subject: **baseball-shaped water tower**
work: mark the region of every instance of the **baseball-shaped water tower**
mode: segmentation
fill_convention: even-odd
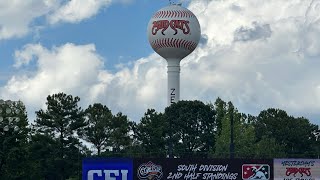
[[[195,15],[189,10],[181,6],[181,4],[170,4],[170,5],[159,10],[155,13],[149,22],[148,27],[148,36],[149,42],[153,49],[157,53],[165,59],[166,59],[168,65],[168,69],[167,73],[168,75],[167,98],[168,102],[168,106],[179,101],[180,99],[180,61],[194,51],[198,44],[199,43],[201,31],[199,22]]]

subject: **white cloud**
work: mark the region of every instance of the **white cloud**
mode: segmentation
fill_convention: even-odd
[[[16,37],[20,37],[26,35],[30,30],[30,25],[33,20],[46,14],[55,9],[57,5],[54,0],[45,0],[41,1],[35,0],[11,1],[6,1],[2,0],[4,1],[0,1],[0,40],[5,39]]]
[[[38,33],[38,30],[48,25],[47,23],[51,24],[64,23],[78,23],[84,20],[92,17],[99,13],[100,10],[112,4],[113,0],[20,0],[8,1],[2,0],[0,3],[0,40],[13,38],[22,37],[26,35],[31,32],[34,32],[37,37]],[[133,0],[121,0],[120,3],[127,4],[133,2]],[[40,18],[44,19],[38,22],[35,21]]]
[[[181,99],[199,99],[205,102],[214,101],[218,96],[225,100],[234,102],[241,112],[250,113],[256,113],[266,108],[272,107],[281,108],[296,116],[316,117],[320,115],[320,80],[319,61],[320,45],[317,40],[320,39],[320,24],[318,12],[320,1],[294,0],[296,1],[279,0],[235,1],[230,0],[226,1],[191,1],[189,8],[198,16],[205,39],[196,51],[182,61],[181,78]],[[102,102],[115,111],[121,111],[137,121],[149,107],[162,111],[166,105],[166,64],[164,60],[155,54],[137,60],[132,67],[121,65],[117,72],[111,74],[103,63],[102,58],[97,53],[93,44],[85,45],[66,44],[62,46],[49,49],[38,44],[31,44],[16,52],[16,67],[21,70],[35,60],[36,64],[36,72],[31,75],[17,75],[11,78],[7,85],[0,90],[1,97],[20,98],[35,109],[39,109],[44,102],[47,95],[60,91],[80,96],[84,105],[95,102]]]
[[[202,26],[202,31],[208,38],[208,44],[202,51],[212,53],[203,57],[200,64],[207,64],[198,69],[201,74],[202,80],[192,82],[202,88],[199,95],[203,99],[212,96],[219,96],[232,101],[242,109],[246,111],[256,112],[268,107],[277,107],[282,108],[296,115],[319,115],[320,103],[318,86],[320,82],[319,78],[320,74],[316,67],[320,66],[319,56],[320,50],[318,40],[320,36],[320,29],[319,14],[317,10],[320,6],[320,0],[307,1],[303,0],[292,1],[278,0],[265,1],[261,0],[255,1],[230,1],[192,1],[190,7],[198,16]],[[192,76],[184,81],[191,82]]]
[[[59,47],[55,47],[48,49],[39,44],[28,44],[21,50],[15,52],[15,67],[22,71],[26,67],[34,61],[36,71],[31,74],[14,75],[8,82],[7,85],[0,89],[0,96],[15,100],[20,99],[26,103],[30,116],[34,118],[34,112],[43,107],[47,96],[54,93],[63,92],[80,97],[84,109],[89,104],[95,102],[100,102],[106,104],[116,112],[120,111],[130,114],[132,118],[139,118],[148,107],[159,107],[159,99],[153,97],[160,97],[164,96],[165,72],[165,65],[164,61],[159,60],[160,58],[153,55],[149,57],[140,59],[135,62],[132,69],[124,67],[115,74],[110,73],[104,69],[103,59],[97,53],[93,44],[83,45],[76,45],[68,43]]]
[[[103,7],[106,7],[111,4],[112,0],[70,0],[57,9],[53,14],[49,16],[49,21],[52,25],[58,22],[67,22],[74,23],[79,22],[92,16],[97,14],[99,10]]]
[[[43,47],[39,44],[30,44],[25,46],[22,50],[16,52],[16,64],[18,68],[21,65],[27,66],[30,62],[30,58],[33,57],[36,62],[36,71],[32,74],[13,76],[8,82],[1,92],[1,97],[9,97],[13,99],[22,99],[30,109],[32,113],[38,108],[42,107],[46,98],[49,94],[65,91],[76,95],[80,94],[87,93],[97,80],[97,76],[99,75],[99,71],[103,66],[101,59],[102,58],[95,53],[95,48],[93,44],[76,46],[72,44],[66,44],[60,47],[55,47],[50,50]]]

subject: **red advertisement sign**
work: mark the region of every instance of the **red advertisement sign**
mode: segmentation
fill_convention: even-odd
[[[246,164],[242,165],[242,178],[243,180],[256,179],[266,179],[264,180],[270,179],[270,166],[267,164]]]

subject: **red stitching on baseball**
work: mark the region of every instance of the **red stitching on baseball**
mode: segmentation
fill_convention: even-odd
[[[164,38],[161,42],[161,47],[160,48],[166,47],[165,46],[165,41]]]
[[[174,47],[173,39],[174,40],[172,37],[170,43],[171,47]]]
[[[181,46],[181,42],[184,40],[182,39],[181,38],[177,44],[178,48],[182,47]]]
[[[174,39],[173,41],[173,45],[176,49],[177,48],[177,44],[176,43],[177,39]]]
[[[192,12],[183,10],[171,10],[169,11],[159,11],[152,17],[155,18],[172,18],[176,17],[181,18],[185,17],[190,18],[195,18],[195,16]]]
[[[157,39],[152,42],[151,41],[151,45],[154,50],[158,50],[158,49],[171,47],[172,48],[183,48],[191,51],[195,49],[197,45],[195,42],[182,39],[178,39],[170,38],[172,39],[166,38],[162,38],[164,39]]]

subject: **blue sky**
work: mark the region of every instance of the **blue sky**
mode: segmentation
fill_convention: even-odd
[[[133,61],[141,57],[144,57],[148,55],[152,52],[146,37],[146,27],[151,15],[161,7],[168,5],[170,1],[160,0],[151,1],[143,0],[138,1],[130,1],[123,3],[114,3],[109,7],[103,7],[99,10],[98,14],[94,16],[77,23],[63,23],[52,25],[48,24],[44,16],[36,17],[30,24],[30,26],[41,26],[41,30],[34,30],[20,38],[12,38],[0,41],[0,54],[1,64],[0,69],[2,75],[9,76],[16,70],[12,68],[14,51],[19,49],[29,43],[39,43],[46,47],[59,46],[67,42],[71,42],[77,44],[86,44],[94,42],[96,46],[97,52],[105,58],[107,64],[111,67],[120,62]],[[0,85],[4,85],[7,79],[1,78]]]
[[[81,107],[86,108],[90,103],[99,102],[107,105],[114,113],[121,111],[133,120],[138,121],[147,108],[154,108],[162,113],[166,105],[166,63],[160,56],[154,53],[147,40],[147,25],[152,15],[161,8],[169,4],[168,0],[44,0],[27,0],[18,2],[0,1],[0,98],[4,99],[21,100],[26,104],[30,121],[34,119],[34,111],[45,107],[44,103],[47,95],[63,91],[63,92],[81,97]],[[205,102],[214,102],[218,96],[227,101],[232,101],[241,112],[257,115],[261,110],[272,107],[284,109],[291,115],[308,117],[313,123],[319,124],[320,108],[320,50],[320,31],[319,0],[302,0],[298,1],[276,0],[265,1],[235,0],[217,1],[201,0],[183,1],[183,6],[190,9],[198,17],[202,31],[202,42],[193,53],[181,62],[181,99],[190,100],[198,99]]]

